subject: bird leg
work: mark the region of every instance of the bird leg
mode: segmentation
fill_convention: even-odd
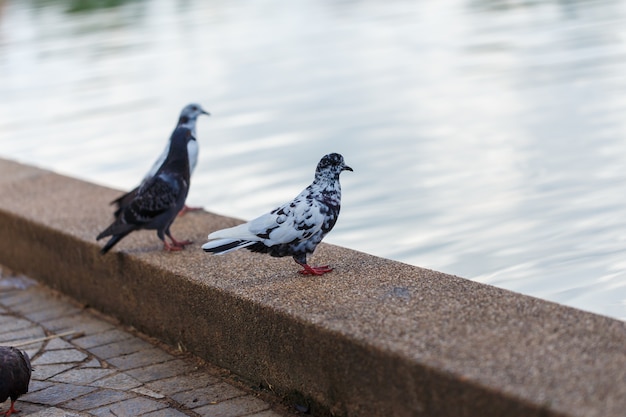
[[[297,272],[303,275],[315,275],[317,276],[325,274],[325,273],[333,271],[333,268],[331,268],[327,265],[324,266],[312,267],[305,263],[301,263],[297,261],[296,262],[301,265],[304,269]]]
[[[180,211],[179,210],[178,216],[182,216],[189,212],[204,210],[203,209],[202,207],[192,207],[186,205],[186,203]]]
[[[171,240],[174,247],[178,247],[182,249],[187,245],[191,244],[194,242],[190,240],[178,241],[169,233],[166,233],[167,235]]]
[[[171,245],[165,240],[163,240],[164,244],[164,250],[170,252],[183,250],[184,246],[178,246],[173,244]]]
[[[14,413],[18,413],[21,411],[14,408],[14,406],[15,400],[11,400],[11,404],[9,409],[5,414],[6,417],[8,417],[12,414]]]

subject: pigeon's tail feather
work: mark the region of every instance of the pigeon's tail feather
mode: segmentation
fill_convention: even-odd
[[[129,231],[122,233],[113,235],[113,236],[103,247],[100,251],[102,255],[106,254],[111,248],[127,235],[132,231],[130,229]]]
[[[219,239],[212,241],[208,242],[203,245],[202,248],[205,252],[210,252],[216,254],[223,254],[228,253],[254,244],[258,242],[244,240],[224,239]]]
[[[250,240],[254,241],[258,241],[259,237],[257,236],[249,230],[250,224],[248,223],[243,223],[243,224],[225,229],[218,230],[209,234],[208,239],[224,239],[246,241]]]
[[[121,234],[121,235],[125,236],[132,231],[136,229],[135,225],[124,223],[123,220],[118,219],[108,227],[97,236],[95,240],[99,240],[105,237],[115,235]]]
[[[112,234],[110,231],[110,227],[106,229],[99,234],[98,235],[96,238],[96,240],[99,240],[105,237],[112,235]]]

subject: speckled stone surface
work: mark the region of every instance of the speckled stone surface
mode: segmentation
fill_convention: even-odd
[[[205,213],[191,213],[176,220],[171,232],[179,239],[191,239],[197,242],[180,253],[164,253],[154,231],[144,231],[130,235],[104,257],[97,253],[103,242],[95,242],[95,235],[110,223],[112,210],[108,203],[121,192],[0,159],[0,231],[0,262],[39,280],[174,346],[178,344],[208,360],[310,406],[312,413],[355,416],[623,416],[626,409],[626,323],[448,275],[322,243],[312,261],[335,266],[335,272],[319,277],[302,277],[291,259],[279,259],[243,251],[222,256],[209,256],[199,248],[210,231],[236,224],[238,220]]]

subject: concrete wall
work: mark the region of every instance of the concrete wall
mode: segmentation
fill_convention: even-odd
[[[180,253],[164,253],[154,231],[133,233],[108,254],[101,257],[95,236],[110,223],[112,210],[108,203],[120,192],[0,158],[0,263],[37,279],[173,345],[180,344],[193,353],[302,403],[310,403],[313,415],[382,416],[624,416],[626,412],[626,323],[440,273],[325,244],[318,247],[313,263],[330,263],[336,271],[321,277],[302,277],[291,259],[279,259],[243,251],[221,256],[209,256],[199,248],[210,231],[236,224],[238,220],[205,213],[191,213],[177,220],[171,230],[178,239],[192,238],[196,243]]]

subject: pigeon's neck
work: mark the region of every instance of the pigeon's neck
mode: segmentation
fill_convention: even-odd
[[[339,205],[341,198],[341,188],[338,175],[333,177],[321,175],[316,175],[314,182],[309,187],[309,191],[312,197],[320,201],[323,201],[327,204],[332,205]]]
[[[190,130],[192,136],[192,140],[195,140],[196,134],[196,120],[194,117],[193,119],[186,116],[181,116],[179,119],[177,127],[184,127]]]
[[[189,160],[187,146],[187,137],[177,136],[172,141],[167,157],[162,166],[167,168],[168,170],[176,172],[182,172],[189,173]]]

